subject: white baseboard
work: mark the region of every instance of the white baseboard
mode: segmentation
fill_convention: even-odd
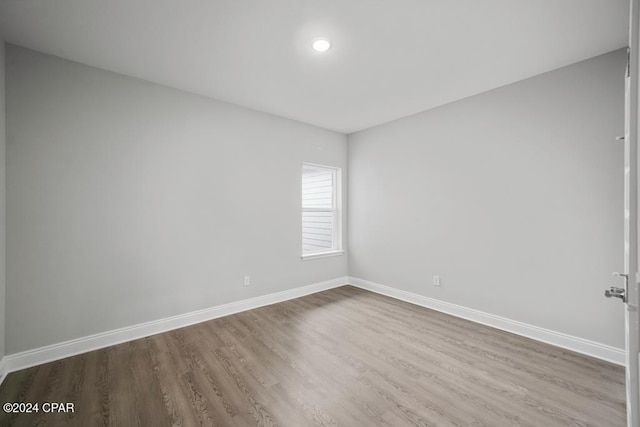
[[[335,279],[297,288],[239,301],[154,321],[144,323],[51,345],[5,356],[0,362],[0,385],[7,373],[8,373],[83,353],[184,327],[221,317],[277,303],[345,285],[348,281],[346,277]]]
[[[539,341],[587,355],[624,366],[625,362],[625,350],[562,333],[509,319],[462,306],[423,296],[354,277],[349,277],[348,281],[351,285],[400,300],[489,326]]]
[[[0,360],[0,385],[2,384],[8,372],[7,373],[6,366],[6,358],[4,357],[3,356]]]
[[[0,361],[0,385],[8,373],[83,353],[199,323],[221,317],[296,298],[349,284],[367,290],[466,319],[601,359],[620,365],[625,363],[624,350],[487,313],[364,280],[352,277],[343,277],[332,280],[226,304],[167,318],[110,331],[5,356]]]

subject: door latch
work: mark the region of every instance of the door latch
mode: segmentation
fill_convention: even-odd
[[[604,292],[605,297],[609,298],[613,297],[618,298],[624,303],[626,303],[628,298],[628,274],[619,273],[614,271],[613,276],[622,277],[624,281],[624,288],[620,288],[618,287],[612,286]]]
[[[605,297],[610,298],[612,297],[621,299],[624,303],[627,299],[625,289],[612,286],[612,287],[604,292]]]

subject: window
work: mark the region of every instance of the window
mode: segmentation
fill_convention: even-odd
[[[341,170],[337,168],[308,164],[302,164],[302,259],[308,259],[342,254],[341,239],[340,186]]]

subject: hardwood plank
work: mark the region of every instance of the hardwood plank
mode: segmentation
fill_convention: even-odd
[[[0,387],[0,402],[74,402],[75,413],[0,414],[0,426],[66,425],[89,426],[180,426],[203,425],[236,426],[258,425],[301,426],[404,425],[479,426],[553,426],[572,425],[605,427],[625,425],[624,368],[602,361],[349,286],[342,287],[245,312],[11,373]]]

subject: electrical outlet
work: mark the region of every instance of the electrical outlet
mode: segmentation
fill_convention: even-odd
[[[249,286],[250,284],[250,276],[244,276],[244,286]]]
[[[433,278],[433,285],[435,286],[439,286],[441,285],[440,276],[434,275]]]

